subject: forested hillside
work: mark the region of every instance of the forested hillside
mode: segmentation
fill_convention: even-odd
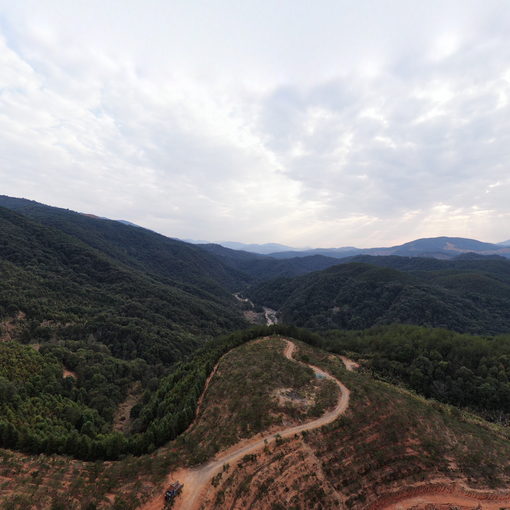
[[[234,347],[258,336],[266,330],[257,328],[221,337],[199,349],[186,361],[175,364],[166,375],[157,373],[141,360],[123,361],[111,357],[98,345],[80,345],[71,343],[49,343],[38,352],[27,346],[14,342],[0,342],[0,447],[16,448],[30,453],[65,453],[85,460],[116,459],[121,455],[150,452],[182,433],[193,420],[199,397],[203,390],[207,378],[219,358]],[[135,381],[141,384],[145,390],[138,403],[132,410],[133,425],[126,435],[112,429],[113,413],[128,385]],[[62,377],[63,362],[76,369],[72,376]]]
[[[344,331],[336,330],[323,333],[322,345],[330,351],[355,353],[364,359],[364,365],[378,375],[393,383],[403,383],[424,396],[461,407],[467,407],[494,421],[501,421],[507,425],[510,421],[510,335],[503,335],[492,337],[485,337],[460,334],[442,329],[434,329],[404,325],[376,327],[361,331]]]
[[[127,359],[141,357],[152,362],[172,362],[201,342],[198,336],[207,337],[243,325],[238,311],[227,302],[199,297],[168,282],[159,281],[148,274],[134,270],[104,255],[75,238],[55,229],[43,226],[0,207],[0,261],[2,273],[0,292],[0,317],[7,321],[22,312],[24,318],[16,334],[21,340],[44,341],[55,335],[74,339],[86,339],[90,334],[111,349],[114,355]]]
[[[80,240],[87,245],[116,260],[134,269],[148,273],[155,278],[165,283],[169,282],[191,293],[215,300],[231,301],[231,292],[241,290],[245,285],[281,276],[292,277],[327,268],[338,263],[337,259],[318,255],[279,260],[269,256],[226,248],[216,244],[193,245],[176,239],[169,238],[152,231],[117,221],[95,217],[60,208],[52,207],[29,200],[9,197],[0,195],[0,207],[6,207],[45,225],[56,228]]]
[[[230,296],[228,291],[234,291],[246,281],[246,277],[225,266],[219,258],[210,255],[198,247],[178,240],[172,239],[143,228],[130,226],[121,222],[98,218],[64,209],[52,207],[29,200],[0,196],[0,206],[8,208],[32,219],[46,226],[50,226],[70,235],[113,259],[130,267],[150,274],[164,283],[169,282],[195,294],[200,290],[208,293],[207,298],[216,300]]]
[[[55,228],[43,225],[5,208],[0,208],[0,390],[1,397],[0,440],[1,445],[32,451],[65,452],[85,458],[114,458],[122,452],[142,452],[164,441],[186,424],[194,409],[187,406],[185,418],[176,423],[157,424],[162,415],[146,420],[149,396],[163,384],[168,373],[175,373],[175,363],[187,357],[215,336],[245,326],[241,313],[227,289],[215,297],[197,280],[198,285],[176,282],[161,273],[144,271],[88,245],[80,239]],[[113,430],[116,410],[130,393],[132,402],[131,415],[123,428],[127,436]],[[201,378],[196,374],[194,382],[199,392]],[[135,441],[127,439],[131,433],[140,438]],[[149,436],[149,427],[158,427]],[[190,264],[184,256],[181,263]]]
[[[380,324],[404,323],[447,328],[459,332],[482,333],[502,333],[510,331],[510,261],[489,259],[442,261],[431,259],[396,257],[367,257],[371,264],[356,262],[343,264],[295,278],[281,278],[262,283],[246,292],[256,304],[263,304],[279,310],[283,322],[321,330],[337,328],[361,329]]]
[[[379,324],[404,323],[443,327],[462,332],[490,334],[510,331],[510,262],[500,258],[483,258],[464,255],[453,261],[403,257],[358,257],[352,262],[332,266],[336,259],[318,256],[279,260],[266,256],[231,250],[215,245],[193,246],[138,227],[45,206],[29,201],[2,197],[0,201],[11,208],[0,208],[0,445],[29,451],[67,453],[85,459],[112,459],[127,453],[137,454],[150,451],[181,433],[192,420],[197,401],[213,365],[224,352],[259,333],[249,331],[219,338],[223,334],[246,327],[241,308],[231,293],[242,290],[257,304],[279,309],[284,323],[324,331],[336,328],[361,329]],[[485,340],[453,337],[453,332],[442,334],[439,344],[424,330],[413,344],[414,330],[405,330],[401,342],[398,328],[380,334],[394,350],[372,340],[372,334],[324,333],[331,350],[353,350],[370,359],[370,367],[380,376],[404,383],[427,396],[475,409],[494,420],[498,411],[509,415],[506,351]],[[471,355],[463,359],[462,343],[475,346],[484,362],[476,366]],[[320,339],[279,325],[280,331],[318,343]],[[285,274],[288,278],[267,279]]]

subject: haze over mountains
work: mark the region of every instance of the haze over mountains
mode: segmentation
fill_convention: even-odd
[[[239,242],[232,242],[227,241],[218,243],[225,247],[236,250],[240,250],[263,254],[270,254],[280,252],[296,251],[296,249],[294,248],[277,243],[251,244],[247,244]]]
[[[483,242],[472,239],[442,236],[440,237],[419,239],[395,246],[390,247],[368,248],[363,249],[354,247],[324,248],[307,248],[299,249],[271,243],[265,244],[247,244],[236,242],[221,242],[216,244],[233,249],[269,255],[276,258],[285,258],[300,257],[312,255],[320,255],[337,258],[344,258],[362,254],[379,255],[420,256],[439,258],[453,258],[462,253],[472,252],[484,255],[498,255],[510,257],[510,244],[510,240],[496,244]],[[208,244],[202,241],[195,244]]]

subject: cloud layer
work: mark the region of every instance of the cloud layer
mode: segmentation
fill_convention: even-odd
[[[510,10],[505,2],[367,2],[355,7],[352,2],[222,2],[220,7],[198,2],[110,2],[108,10],[99,2],[24,2],[2,6],[0,21],[0,192],[114,218],[126,219],[175,237],[324,246],[392,244],[423,236],[454,235],[498,241],[510,238]]]

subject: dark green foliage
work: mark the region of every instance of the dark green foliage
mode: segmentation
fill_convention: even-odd
[[[284,321],[298,326],[324,330],[333,328],[352,329],[362,329],[379,324],[406,323],[446,328],[461,332],[492,334],[510,331],[510,260],[468,260],[446,261],[400,257],[365,257],[371,264],[356,262],[337,265],[326,270],[291,279],[280,279],[269,281],[247,291],[248,296],[257,304],[263,304],[279,310]]]
[[[13,447],[32,452],[62,452],[66,450],[66,444],[70,435],[77,432],[84,422],[90,422],[98,431],[105,426],[105,422],[100,416],[97,411],[78,402],[62,377],[62,368],[55,358],[50,355],[43,355],[28,347],[12,342],[2,342],[0,346],[0,445],[4,447]]]
[[[43,222],[45,226],[0,206],[0,334],[27,344],[40,344],[40,353],[30,347],[10,342],[2,344],[4,356],[0,356],[0,445],[30,452],[65,453],[84,459],[114,459],[129,453],[140,454],[149,451],[182,433],[191,422],[207,377],[221,355],[240,343],[272,330],[258,329],[211,341],[214,336],[244,325],[240,310],[226,288],[238,281],[236,272],[225,267],[217,258],[189,245],[160,236],[152,232],[29,202],[4,198],[1,202]],[[132,422],[128,436],[112,430],[114,412],[134,384],[144,393],[131,412]],[[76,377],[61,377],[64,368],[75,372]]]
[[[408,386],[425,396],[461,407],[468,407],[491,419],[502,420],[510,418],[510,336],[484,337],[465,335],[442,329],[430,329],[413,326],[396,325],[392,326],[378,327],[363,331],[331,331],[324,334],[324,345],[334,352],[351,351],[369,359],[367,365],[376,373],[393,382],[403,382]]]
[[[190,361],[178,364],[167,377],[163,379],[156,393],[151,393],[147,402],[140,412],[138,420],[138,427],[144,432],[132,438],[132,452],[141,453],[163,444],[169,440],[175,438],[187,428],[194,417],[198,400],[204,388],[207,378],[220,357],[233,348],[258,337],[274,334],[288,335],[291,331],[299,338],[315,344],[319,340],[308,332],[282,326],[261,326],[234,333],[226,337],[217,339],[195,353]]]
[[[142,272],[129,268],[85,245],[80,241],[59,231],[41,226],[0,207],[0,318],[12,317],[20,310],[27,316],[19,339],[29,341],[46,341],[52,336],[85,340],[90,334],[109,347],[114,356],[129,359],[140,357],[151,363],[172,363],[193,350],[200,342],[199,336],[212,336],[244,324],[231,302],[222,304],[197,296],[168,283],[163,283]]]
[[[179,284],[184,290],[216,300],[229,299],[229,295],[225,288],[236,288],[244,281],[245,277],[226,268],[219,259],[208,254],[196,246],[174,239],[169,238],[146,229],[123,224],[119,222],[78,213],[69,210],[52,207],[29,200],[0,196],[0,206],[13,210],[46,226],[55,228],[79,240],[84,244],[125,265],[153,276],[166,283]]]
[[[139,454],[151,451],[182,433],[193,420],[198,400],[204,388],[206,379],[221,356],[233,348],[249,340],[277,331],[278,328],[258,327],[219,338],[206,344],[187,361],[175,364],[168,375],[161,378],[156,391],[151,391],[149,387],[157,373],[149,371],[145,362],[141,360],[125,361],[114,358],[100,344],[73,342],[43,345],[40,352],[14,342],[0,343],[0,447],[15,448],[34,453],[66,453],[85,460],[102,459],[115,459],[128,453]],[[115,406],[124,398],[129,384],[136,380],[141,381],[147,389],[135,423],[137,431],[128,437],[111,430],[111,419]],[[62,378],[62,367],[60,361],[76,371],[78,379]]]
[[[223,267],[217,260],[197,249],[186,251],[186,244],[175,241],[174,252],[163,236],[113,222],[105,222],[107,229],[103,228],[101,221],[65,211],[48,208],[56,225],[69,233],[39,224],[21,215],[0,207],[0,334],[27,344],[40,344],[40,351],[14,343],[3,343],[4,357],[0,356],[0,445],[30,452],[66,453],[84,459],[113,459],[129,452],[141,453],[152,449],[185,428],[192,418],[202,378],[200,370],[183,382],[178,374],[179,366],[171,367],[215,336],[245,324],[232,296],[225,290],[216,292],[214,269]],[[172,407],[164,401],[157,403],[176,416],[158,414],[150,430],[144,418],[151,410],[152,394],[159,386],[169,372],[187,387],[196,387],[188,395],[185,407]],[[147,394],[132,412],[140,432],[129,437],[112,430],[112,421],[116,408],[125,398],[130,387],[136,383]],[[62,377],[63,367],[75,372],[78,378]],[[134,251],[128,256],[121,253],[130,242]],[[36,204],[35,209],[46,214],[44,207]],[[187,273],[191,275],[189,284],[185,282]],[[174,254],[165,257],[166,248]]]
[[[149,366],[142,358],[128,361],[113,357],[106,346],[90,339],[86,342],[61,342],[57,344],[44,344],[39,351],[47,357],[51,356],[59,360],[62,366],[76,374],[76,378],[70,377],[63,381],[67,396],[96,410],[106,423],[111,422],[117,406],[125,397],[130,386],[137,381],[141,383],[143,388],[148,388],[152,380],[161,376],[166,372],[161,366]],[[80,430],[91,437],[99,430],[89,422],[84,422]]]

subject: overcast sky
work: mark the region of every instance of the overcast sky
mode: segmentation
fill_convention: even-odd
[[[0,193],[136,223],[173,237],[251,242],[280,242],[296,246],[385,246],[417,238],[444,235],[471,237],[494,242],[510,239],[510,1],[456,1],[222,0],[214,1],[0,0]]]

